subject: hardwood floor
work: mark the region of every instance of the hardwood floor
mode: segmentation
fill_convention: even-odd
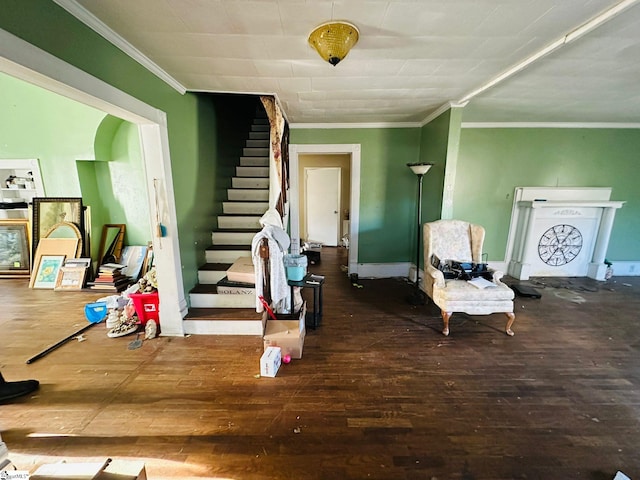
[[[127,349],[134,336],[110,339],[102,323],[86,331],[83,341],[74,340],[28,366],[25,360],[87,324],[82,306],[99,298],[91,292],[58,292],[28,289],[26,280],[0,279],[0,370],[7,380],[36,378],[42,383],[38,394],[0,405],[0,433],[17,468],[32,471],[41,463],[111,458],[144,460],[149,479],[211,478],[233,480],[291,479],[377,479],[384,480],[449,479],[612,479],[618,469],[633,479],[640,479],[640,327],[640,277],[616,277],[604,283],[585,279],[539,279],[542,299],[516,298],[515,337],[504,334],[505,315],[475,316],[453,314],[450,337],[442,336],[440,314],[432,304],[415,307],[405,302],[413,286],[402,279],[361,280],[359,289],[340,268],[347,258],[344,249],[323,248],[321,263],[308,269],[326,276],[322,326],[307,332],[303,358],[282,366],[276,378],[257,378],[262,345],[260,337],[218,336],[163,337],[147,341],[138,350]]]

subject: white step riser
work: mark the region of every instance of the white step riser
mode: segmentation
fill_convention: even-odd
[[[253,166],[268,167],[269,163],[269,157],[240,157],[240,166]]]
[[[268,131],[262,132],[255,132],[255,131],[249,133],[249,138],[253,140],[269,140],[269,133]]]
[[[252,189],[229,189],[227,192],[228,200],[233,201],[258,201],[268,202],[269,196],[269,191],[265,189],[264,190]]]
[[[208,294],[190,293],[190,300],[191,308],[255,308],[256,304],[256,300],[254,295],[240,294],[224,294],[220,295],[216,294]]]
[[[236,320],[229,321],[221,320],[200,320],[196,321],[185,319],[182,324],[186,335],[243,335],[258,336],[262,337],[264,333],[264,322],[257,320],[246,320],[242,321]]]
[[[252,229],[261,230],[262,226],[261,226],[259,221],[261,217],[260,216],[250,217],[224,217],[220,216],[222,217],[218,217],[218,229]]]
[[[226,270],[219,271],[205,270],[198,270],[198,281],[200,284],[215,285],[224,278],[227,274]]]
[[[212,232],[212,241],[213,245],[251,245],[253,239],[256,233],[250,232]]]
[[[205,253],[206,263],[222,263],[233,264],[238,258],[243,257],[251,256],[251,251],[250,246],[245,250],[207,250]]]
[[[237,166],[236,169],[236,176],[239,177],[265,178],[269,178],[269,167],[253,166]]]
[[[232,177],[232,187],[242,189],[269,189],[269,178],[252,178]]]
[[[223,202],[223,214],[252,214],[263,215],[267,211],[268,207],[268,202]]]
[[[269,148],[243,148],[243,156],[256,156],[260,157],[269,156]]]
[[[267,138],[263,139],[250,139],[246,140],[245,146],[248,148],[269,148],[269,140],[270,139]]]

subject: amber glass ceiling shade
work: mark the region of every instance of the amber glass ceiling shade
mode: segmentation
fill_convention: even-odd
[[[357,42],[359,38],[359,31],[354,25],[346,22],[327,22],[315,28],[309,36],[309,42],[323,59],[334,66],[344,59],[350,50]]]

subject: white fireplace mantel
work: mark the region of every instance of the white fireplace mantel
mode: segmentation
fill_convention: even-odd
[[[559,276],[576,277],[585,276],[604,281],[607,267],[605,259],[616,210],[624,205],[625,201],[610,201],[603,190],[610,193],[610,189],[560,189],[545,189],[543,197],[537,196],[541,189],[530,189],[534,192],[516,191],[509,244],[508,274],[521,280],[539,276]],[[570,199],[573,192],[575,199]]]

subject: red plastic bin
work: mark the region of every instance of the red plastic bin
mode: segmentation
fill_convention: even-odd
[[[141,324],[144,325],[150,320],[154,320],[156,324],[159,324],[159,296],[157,292],[150,293],[145,293],[129,294],[129,297],[132,299],[136,313]]]

